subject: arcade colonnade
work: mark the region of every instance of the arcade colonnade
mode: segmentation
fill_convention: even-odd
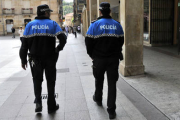
[[[87,30],[91,22],[92,21],[99,17],[99,4],[102,2],[109,2],[111,5],[111,16],[116,20],[120,22],[123,27],[124,33],[125,42],[123,48],[123,52],[124,60],[120,62],[120,73],[124,76],[128,76],[139,75],[144,73],[143,56],[143,24],[144,0],[94,0],[87,0],[82,13],[82,17],[83,35],[85,36]]]

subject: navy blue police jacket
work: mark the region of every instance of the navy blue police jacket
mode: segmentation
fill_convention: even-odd
[[[35,20],[32,21],[27,24],[23,34],[24,40],[23,38],[22,44],[20,50],[20,56],[22,64],[26,64],[27,62],[27,56],[28,50],[32,57],[37,58],[51,58],[55,56],[59,51],[63,50],[64,46],[65,46],[67,37],[66,36],[58,24],[54,21],[49,19],[49,18],[42,16],[40,17],[36,17]],[[56,36],[59,40],[59,43],[56,48]]]
[[[93,59],[96,58],[118,58],[121,60],[123,60],[122,49],[122,47],[124,43],[124,33],[122,27],[120,23],[111,18],[111,16],[102,16],[97,19],[97,20],[92,22],[86,34],[85,41],[87,52],[89,56]]]

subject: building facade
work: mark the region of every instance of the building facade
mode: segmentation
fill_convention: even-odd
[[[86,4],[86,0],[74,0],[74,11],[73,9],[74,15],[74,26],[76,26],[80,25],[82,21],[80,20],[82,20],[81,13],[82,15],[82,10],[85,4]]]
[[[61,25],[60,23],[60,19],[62,15],[61,13],[61,9],[60,5],[62,4],[62,0],[1,0],[0,5],[0,35],[6,35],[9,33],[11,33],[11,30],[12,26],[16,28],[15,29],[19,29],[19,26],[22,26],[23,28],[24,29],[27,23],[33,20],[37,16],[36,11],[37,13],[37,6],[42,4],[46,4],[49,5],[50,9],[54,10],[53,11],[51,14],[51,19],[55,21],[59,24]],[[16,31],[17,34],[17,30]]]
[[[72,23],[73,17],[73,13],[68,13],[70,14],[66,14],[65,19],[65,25],[68,26],[73,26],[73,21]]]
[[[63,16],[64,18],[63,13],[63,0],[57,0],[57,4],[59,5],[58,11],[60,12],[58,12],[60,25],[62,28],[63,24]]]

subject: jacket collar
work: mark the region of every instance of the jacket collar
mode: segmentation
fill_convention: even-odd
[[[110,18],[113,18],[109,15],[105,16],[101,16],[96,19],[98,20],[104,18],[112,19]]]
[[[39,16],[35,17],[35,19],[50,19],[50,18],[43,16]]]

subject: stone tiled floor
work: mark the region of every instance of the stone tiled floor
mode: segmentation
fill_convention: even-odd
[[[78,34],[78,38],[74,38],[74,37],[71,33],[68,37],[67,44],[64,50],[60,52],[59,57],[57,64],[57,69],[56,93],[58,93],[57,103],[60,105],[60,109],[54,114],[48,114],[47,111],[46,99],[43,99],[43,110],[41,114],[37,114],[34,112],[35,106],[33,103],[34,97],[33,90],[33,86],[32,79],[29,67],[26,71],[22,70],[20,61],[19,56],[19,50],[20,42],[19,38],[13,39],[10,37],[0,37],[0,101],[0,120],[108,120],[107,107],[107,82],[105,82],[104,86],[103,103],[103,107],[98,107],[91,98],[94,92],[94,80],[91,68],[92,62],[86,53],[84,44],[84,40],[82,36]],[[126,97],[118,88],[117,97],[117,120],[147,120],[139,111]],[[42,94],[47,94],[46,82],[45,78],[43,84],[43,89]]]

